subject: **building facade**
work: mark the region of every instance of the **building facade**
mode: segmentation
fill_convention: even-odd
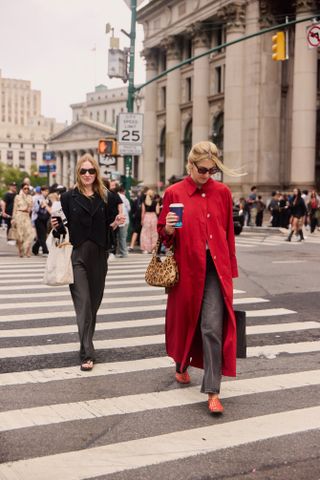
[[[48,118],[41,115],[41,92],[36,90],[32,90],[30,81],[15,79],[4,78],[0,71],[0,162],[12,167],[15,167],[30,173],[32,169],[37,169],[43,163],[42,156],[47,147],[48,138],[55,132],[62,129],[64,124],[58,123],[52,118]]]
[[[152,0],[137,12],[138,22],[143,25],[145,35],[143,55],[146,61],[147,81],[183,61],[184,65],[145,87],[144,180],[146,184],[166,183],[171,176],[184,174],[188,152],[192,144],[202,140],[211,140],[219,147],[224,163],[229,167],[246,171],[247,176],[224,179],[236,194],[247,193],[253,184],[258,185],[260,191],[268,192],[272,189],[290,189],[295,186],[307,188],[320,184],[319,66],[318,51],[307,47],[306,28],[312,21],[289,26],[289,60],[282,62],[272,61],[272,31],[237,43],[240,38],[285,21],[286,16],[291,20],[315,15],[319,10],[320,2],[311,0],[280,1],[268,0]],[[213,48],[232,41],[237,42],[190,62],[185,61],[191,57],[200,55]]]

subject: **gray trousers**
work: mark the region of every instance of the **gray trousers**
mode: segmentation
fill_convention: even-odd
[[[88,240],[73,250],[72,256],[72,260],[74,276],[74,282],[70,287],[73,302],[76,314],[80,344],[80,362],[90,359],[95,360],[93,340],[96,322],[96,315],[102,300],[105,284],[105,279],[107,271],[107,258],[105,249]]]
[[[207,250],[206,271],[206,277],[200,320],[201,333],[203,346],[204,374],[201,388],[201,392],[206,393],[220,393],[221,375],[222,351],[222,338],[224,310],[224,303],[216,270],[212,259],[209,250]]]

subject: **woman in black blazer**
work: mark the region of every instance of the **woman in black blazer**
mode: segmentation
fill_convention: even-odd
[[[74,283],[69,285],[76,314],[80,343],[80,354],[81,370],[86,371],[92,370],[95,357],[93,341],[97,312],[101,303],[104,291],[107,268],[107,250],[109,246],[109,236],[110,228],[116,228],[126,220],[123,216],[114,214],[114,209],[107,197],[107,191],[103,184],[98,163],[90,154],[85,154],[78,161],[76,167],[76,184],[74,188],[61,196],[61,205],[66,218],[71,242],[73,246],[72,261],[74,276]],[[54,217],[51,224],[60,235],[64,229]]]
[[[304,240],[303,232],[302,228],[304,223],[304,217],[307,212],[306,206],[304,200],[301,195],[301,189],[295,188],[293,192],[293,197],[290,203],[291,219],[291,231],[289,235],[286,240],[290,242],[294,232],[297,236],[299,235],[300,237],[298,241]]]

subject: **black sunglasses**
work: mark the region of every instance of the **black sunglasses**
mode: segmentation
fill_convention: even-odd
[[[215,166],[208,169],[209,168],[198,166],[195,162],[193,165],[195,166],[199,174],[204,174],[209,173],[209,175],[212,175],[220,171],[219,168],[218,168]]]
[[[96,173],[96,169],[94,168],[84,169],[86,168],[81,168],[80,171],[80,175],[86,175],[84,174],[89,173],[91,175],[97,174]]]

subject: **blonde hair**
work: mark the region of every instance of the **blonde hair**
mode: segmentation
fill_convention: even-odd
[[[197,163],[203,160],[211,160],[217,168],[227,175],[235,177],[246,175],[246,173],[242,172],[238,169],[230,169],[224,165],[222,161],[218,157],[218,149],[216,145],[209,141],[201,141],[193,146],[188,156],[188,162],[186,168],[188,173],[190,175],[192,166]]]
[[[146,193],[145,204],[147,206],[151,206],[152,204],[152,203],[154,196],[154,191],[150,189],[148,189]]]
[[[86,195],[84,185],[80,173],[83,164],[88,161],[90,162],[92,166],[96,171],[95,179],[92,186],[94,192],[98,194],[101,198],[105,200],[106,194],[106,189],[103,183],[100,172],[100,168],[97,160],[88,153],[85,153],[78,161],[76,167],[76,186],[82,194]]]

